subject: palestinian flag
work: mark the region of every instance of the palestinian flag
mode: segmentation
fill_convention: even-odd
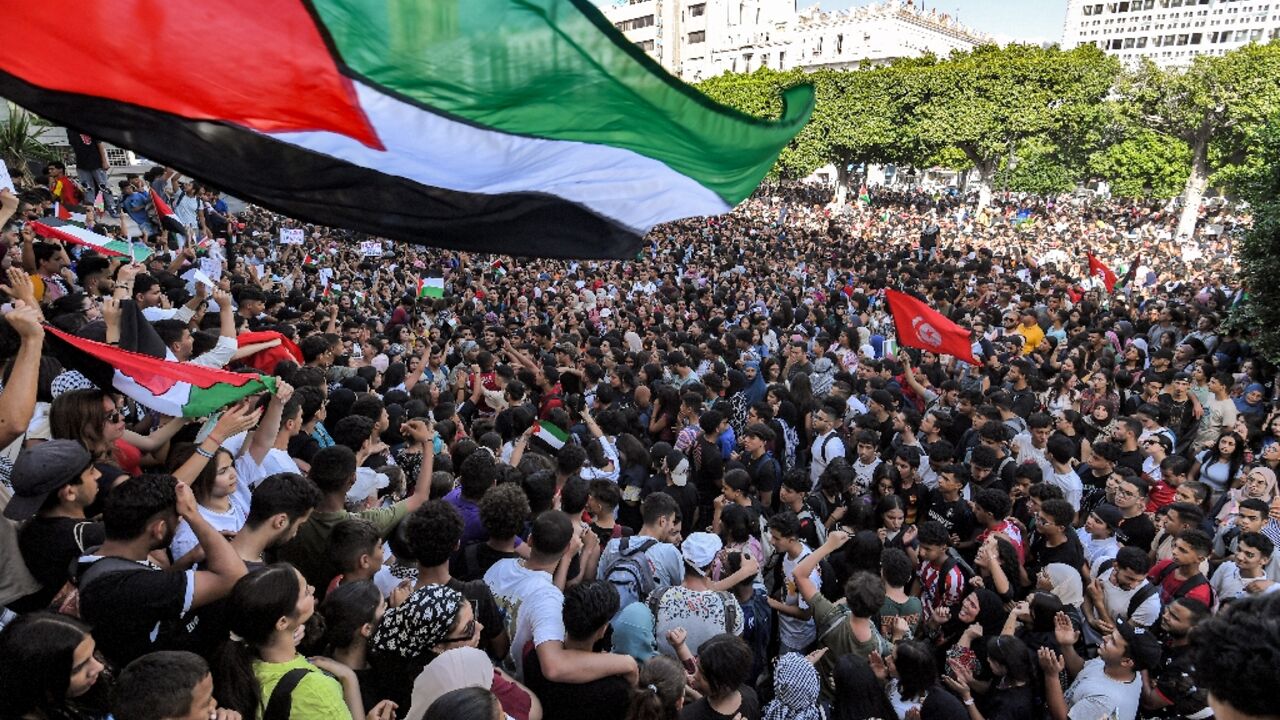
[[[534,437],[545,443],[551,448],[557,451],[565,445],[569,437],[568,433],[549,421],[543,420],[539,422],[539,427]]]
[[[106,210],[104,197],[102,192],[100,189],[96,195],[93,202],[94,210],[100,213]]]
[[[166,416],[197,417],[206,416],[228,404],[257,393],[276,391],[276,378],[256,374],[238,373],[181,362],[169,361],[71,335],[46,325],[47,338],[54,353],[67,368],[77,370],[101,388],[112,387],[146,407]]]
[[[183,225],[165,199],[153,188],[149,188],[150,196],[158,218],[163,228],[174,234],[186,235],[187,228]]]
[[[418,283],[417,296],[420,298],[443,298],[444,294],[444,283],[443,278],[439,277],[421,278]]]
[[[86,218],[84,213],[75,213],[71,212],[68,206],[60,202],[55,202],[54,207],[54,215],[55,219],[83,223]]]
[[[321,298],[327,299],[333,297],[333,285],[325,285],[322,290],[321,294]]]
[[[99,4],[54,0],[32,4],[23,14],[23,30],[0,48],[0,94],[55,122],[71,125],[288,216],[419,244],[522,256],[631,258],[647,230],[660,222],[727,211],[751,193],[811,115],[815,94],[808,84],[787,89],[780,120],[765,121],[716,104],[670,75],[622,35],[589,0],[278,0],[252,4],[237,0],[120,0]],[[171,59],[164,72],[155,73],[154,57]],[[129,17],[130,33],[118,32],[120,17]]]
[[[302,261],[303,265],[314,265],[315,263],[314,259],[310,253],[306,253]]]
[[[145,261],[151,254],[150,248],[144,245],[140,246],[93,232],[80,225],[66,221],[48,218],[29,223],[35,233],[41,237],[89,247],[106,256],[113,257],[133,257],[136,262]]]
[[[859,189],[858,194],[858,201],[860,204],[869,205],[871,204],[871,197],[865,184],[862,184]]]

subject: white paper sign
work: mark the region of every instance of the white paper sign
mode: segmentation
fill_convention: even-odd
[[[204,257],[199,259],[198,271],[202,272],[206,277],[216,282],[222,275],[222,262],[216,258],[208,257]]]
[[[379,257],[383,254],[383,249],[381,241],[361,241],[361,252],[363,256],[370,257],[374,256]]]
[[[299,228],[280,228],[280,243],[284,245],[300,245],[304,243],[305,237],[305,233],[303,229]]]
[[[0,189],[7,189],[16,194],[16,189],[7,167],[3,161],[0,161]]]
[[[193,271],[192,279],[207,286],[211,290],[216,290],[217,287],[213,280],[199,268],[198,268]]]

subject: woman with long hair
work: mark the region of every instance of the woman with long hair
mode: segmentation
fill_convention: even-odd
[[[81,389],[63,393],[52,402],[50,413],[50,431],[53,438],[76,440],[86,447],[97,463],[111,465],[135,476],[141,474],[141,462],[144,455],[150,453],[158,460],[162,460],[167,443],[187,422],[184,418],[174,418],[146,436],[127,429],[121,403],[115,394],[96,389]]]
[[[1089,377],[1088,384],[1080,391],[1079,410],[1082,415],[1090,416],[1094,408],[1099,405],[1107,406],[1109,412],[1108,418],[1114,417],[1119,408],[1120,402],[1119,394],[1115,387],[1112,377],[1108,372],[1099,370],[1092,373]]]
[[[0,720],[95,720],[107,716],[107,678],[104,674],[105,666],[96,656],[96,644],[87,625],[69,616],[44,612],[38,612],[20,616],[0,631]]]
[[[639,439],[629,433],[622,433],[616,437],[615,444],[619,465],[618,487],[621,492],[621,502],[618,508],[618,522],[626,527],[637,529],[643,524],[640,507],[644,483],[650,478],[649,467],[651,460],[649,453]]]
[[[988,666],[994,681],[985,684],[986,690],[976,698],[976,708],[970,711],[970,720],[1019,720],[1037,716],[1035,684],[1036,679],[1035,664],[1030,649],[1019,639],[1009,634],[983,638]],[[950,664],[952,674],[943,678],[944,684],[968,706],[975,701],[974,692],[979,685],[970,666],[953,659]]]
[[[365,717],[358,680],[350,668],[329,659],[316,658],[314,664],[298,653],[297,646],[304,626],[315,611],[314,589],[292,565],[276,564],[253,571],[239,580],[228,598],[226,610],[231,637],[219,649],[211,663],[216,697],[220,706],[239,712],[242,717],[257,717],[272,698],[276,686],[293,670],[302,671],[301,679],[289,695],[292,718],[324,717],[341,718]]]
[[[206,463],[190,485],[198,505],[199,512],[217,529],[226,533],[236,533],[245,525],[249,511],[249,492],[240,492],[240,485],[231,452],[224,447],[219,446],[210,462]],[[171,556],[176,560],[197,547],[199,543],[186,520],[180,522],[170,546]],[[171,468],[175,470],[196,454],[196,445],[187,445],[176,450],[170,459]]]
[[[664,655],[658,655],[649,659],[640,667],[638,683],[632,694],[625,720],[677,720],[684,705],[686,678],[684,668],[676,661]]]
[[[1197,454],[1190,475],[1191,479],[1197,480],[1208,485],[1213,492],[1215,500],[1223,493],[1232,488],[1245,463],[1245,442],[1235,431],[1226,431],[1220,434],[1216,442],[1209,448]]]
[[[832,720],[888,720],[896,717],[896,711],[867,660],[859,655],[851,653],[843,656],[837,661],[833,673],[835,690],[831,716]]]
[[[351,669],[355,674],[360,686],[366,712],[372,709],[384,694],[380,675],[370,667],[368,660],[368,641],[386,609],[386,601],[378,587],[370,580],[341,584],[326,596],[308,631],[307,641],[311,642],[313,633],[317,635],[308,653],[329,658]]]

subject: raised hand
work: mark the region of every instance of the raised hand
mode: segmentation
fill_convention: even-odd
[[[1076,630],[1069,617],[1063,612],[1059,611],[1055,616],[1054,621],[1054,636],[1060,647],[1074,646],[1079,638],[1080,632]]]
[[[10,267],[7,272],[8,280],[8,285],[0,285],[0,289],[7,293],[13,300],[21,300],[32,306],[38,306],[33,284],[28,273],[19,267]]]
[[[1039,648],[1037,655],[1039,664],[1046,676],[1051,676],[1055,678],[1065,669],[1065,661],[1062,656],[1055,652],[1047,646]]]
[[[41,323],[43,318],[38,306],[29,304],[22,300],[14,300],[11,310],[3,316],[5,320],[18,334],[23,341],[38,341],[42,339],[44,334],[44,329]]]
[[[684,645],[687,639],[687,631],[681,627],[677,627],[666,632],[666,639],[672,648],[677,648],[682,645]]]

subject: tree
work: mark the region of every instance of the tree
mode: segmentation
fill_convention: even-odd
[[[1045,196],[1071,191],[1076,185],[1069,168],[1061,161],[1057,147],[1040,135],[1022,140],[1015,150],[1012,160],[1007,158],[995,175],[994,182],[995,186],[1018,192],[1024,192]]]
[[[1247,172],[1241,174],[1239,186],[1243,196],[1249,200],[1253,214],[1252,226],[1237,247],[1242,282],[1246,292],[1244,299],[1231,310],[1230,325],[1249,333],[1254,350],[1273,363],[1280,362],[1280,285],[1275,281],[1280,275],[1280,115],[1276,117],[1255,132],[1257,163]]]
[[[758,118],[779,118],[782,112],[782,92],[790,87],[816,81],[801,70],[777,71],[762,67],[749,74],[726,73],[700,82],[695,86],[714,101]],[[813,119],[782,151],[771,175],[792,178],[803,177],[827,162],[828,155],[820,137],[812,128]],[[815,85],[818,92],[818,103],[815,107],[815,116],[825,104],[820,85]]]
[[[1090,45],[1068,50],[1013,44],[1003,48],[991,45],[955,53],[943,62],[916,68],[922,82],[917,103],[909,109],[910,134],[923,147],[938,150],[951,144],[963,152],[980,173],[979,206],[988,205],[995,172],[1030,138],[1041,138],[1042,147],[1064,148],[1077,146],[1079,138],[1096,137],[1102,134],[1092,126],[1103,119],[1100,110],[1119,72],[1119,62]]]
[[[1186,70],[1163,70],[1146,60],[1135,71],[1124,76],[1119,89],[1136,121],[1143,126],[1185,143],[1190,152],[1190,165],[1184,188],[1183,207],[1177,230],[1177,238],[1185,240],[1193,234],[1204,192],[1215,173],[1243,163],[1257,145],[1260,130],[1280,107],[1280,45],[1274,41],[1266,45],[1251,44],[1219,56],[1199,55]]]
[[[1129,136],[1094,153],[1089,160],[1089,173],[1109,183],[1112,195],[1131,198],[1172,198],[1183,190],[1190,172],[1191,154],[1185,142],[1146,128],[1138,128]]]
[[[47,122],[24,109],[11,103],[7,103],[7,117],[0,122],[0,157],[10,169],[18,174],[28,183],[33,181],[28,162],[57,160],[61,157],[58,151],[41,140],[42,136],[49,127]]]

